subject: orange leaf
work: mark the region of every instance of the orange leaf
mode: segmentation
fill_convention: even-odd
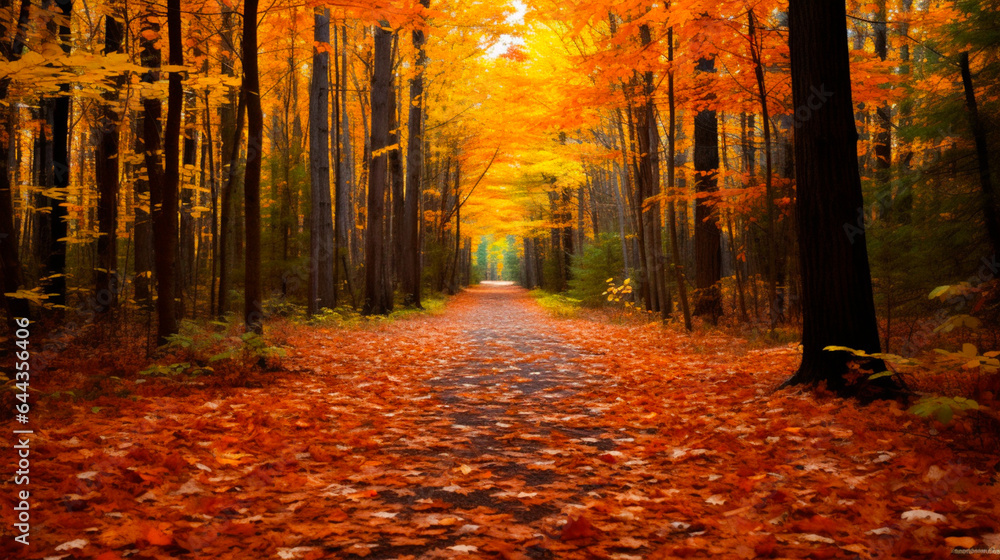
[[[151,545],[160,546],[165,546],[170,545],[173,541],[172,537],[155,527],[150,527],[146,533],[146,539]]]

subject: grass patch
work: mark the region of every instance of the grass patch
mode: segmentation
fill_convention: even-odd
[[[304,322],[308,325],[342,328],[361,328],[381,326],[400,320],[421,315],[439,315],[445,312],[449,297],[443,294],[435,293],[421,297],[421,309],[396,306],[390,314],[385,316],[364,316],[357,310],[349,306],[345,305],[332,310],[325,308],[310,318],[306,318]]]
[[[573,318],[578,316],[580,310],[581,300],[569,297],[556,293],[551,293],[540,289],[536,289],[528,292],[537,302],[542,307],[552,315],[561,318]]]

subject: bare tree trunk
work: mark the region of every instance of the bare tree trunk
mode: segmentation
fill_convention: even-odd
[[[423,178],[423,115],[424,71],[426,66],[425,41],[423,30],[418,28],[412,32],[412,42],[415,53],[416,72],[410,83],[408,121],[407,172],[403,213],[401,277],[405,305],[421,308],[421,295],[422,273],[419,234],[421,183]],[[429,7],[429,0],[420,0],[425,9]]]
[[[757,21],[752,8],[748,13],[750,48],[754,66],[762,119],[764,139],[765,167],[765,202],[767,218],[767,237],[769,320],[769,328],[773,331],[776,326],[781,314],[777,288],[778,263],[777,258],[778,249],[775,233],[776,223],[776,215],[774,203],[771,138],[771,125],[767,99],[763,65],[761,59],[762,40],[759,35]]]
[[[636,122],[639,156],[639,210],[643,223],[647,273],[652,309],[661,313],[662,317],[668,317],[672,311],[672,303],[666,287],[663,266],[661,216],[660,205],[656,198],[660,194],[659,177],[659,134],[657,130],[654,95],[655,90],[653,72],[647,70],[643,75],[643,105],[637,109],[638,115]],[[649,45],[651,41],[651,33],[648,25],[640,25],[640,39],[643,45]]]
[[[118,91],[124,83],[124,74],[112,79],[112,88],[103,95],[108,104],[104,107],[100,125],[95,165],[95,177],[99,193],[98,210],[99,236],[97,241],[98,257],[98,269],[96,275],[95,298],[98,312],[107,311],[116,305],[119,288],[117,270],[117,224],[119,185],[119,131],[120,119],[115,106],[118,96]],[[124,29],[114,14],[105,16],[105,54],[121,53]]]
[[[260,186],[263,140],[263,116],[261,106],[258,65],[257,18],[258,0],[244,0],[244,27],[243,31],[244,71],[243,93],[247,101],[248,143],[244,186],[245,198],[245,229],[246,249],[244,319],[248,331],[261,335],[263,328],[263,297],[260,275],[261,247]]]
[[[388,144],[390,115],[389,110],[389,98],[392,94],[392,32],[386,29],[388,22],[381,22],[375,26],[373,71],[371,91],[371,161],[369,173],[367,204],[367,220],[365,250],[365,264],[366,286],[363,313],[367,315],[385,315],[392,311],[391,291],[386,290],[386,284],[392,282],[386,276],[385,216],[385,194],[387,179],[387,155],[384,151]]]
[[[234,264],[235,254],[236,214],[234,195],[239,155],[245,112],[245,98],[240,94],[237,102],[235,89],[229,89],[227,101],[220,106],[221,148],[222,164],[225,171],[220,198],[219,276],[217,314],[220,318],[229,311],[229,294],[232,282],[232,268]],[[234,63],[236,56],[233,38],[233,20],[235,15],[231,8],[223,8],[221,37],[222,41],[222,70],[225,75],[231,77],[235,76]]]
[[[690,309],[688,305],[687,288],[682,270],[682,264],[678,244],[675,204],[672,199],[668,203],[668,223],[670,240],[673,257],[673,269],[682,311],[685,329],[690,332],[692,328]],[[668,145],[667,184],[668,194],[673,194],[675,187],[676,113],[676,103],[674,85],[674,73],[672,67],[667,76],[668,84]],[[668,31],[668,60],[673,63],[673,30],[671,27]]]
[[[404,210],[404,180],[402,160],[402,151],[400,145],[400,126],[399,113],[397,105],[396,77],[394,71],[391,76],[389,103],[389,115],[390,119],[388,144],[391,148],[388,154],[388,161],[391,201],[391,231],[387,232],[390,239],[390,248],[387,254],[388,259],[389,280],[394,286],[399,277],[399,268],[402,257],[403,216]],[[398,40],[398,35],[394,35],[394,45]]]
[[[330,193],[330,179],[329,120],[328,112],[329,100],[329,52],[314,47],[310,92],[309,119],[311,196],[309,297],[307,309],[310,316],[323,307],[336,308],[335,285],[335,264],[336,253],[332,203]],[[330,10],[316,8],[314,14],[314,40],[319,47],[330,43]]]
[[[169,336],[177,332],[177,305],[175,300],[177,292],[176,266],[178,246],[177,241],[178,201],[181,113],[183,102],[183,89],[181,72],[173,71],[168,74],[168,104],[166,124],[164,131],[164,158],[162,174],[157,183],[151,182],[151,202],[153,207],[154,255],[156,269],[157,289],[158,340],[160,344],[164,344]],[[167,0],[167,17],[169,52],[168,62],[172,66],[183,66],[183,45],[181,37],[181,13],[180,0]],[[156,136],[151,144],[159,144],[156,120],[146,122],[147,139]],[[159,112],[159,101],[154,111]],[[147,142],[147,150],[151,149],[150,142]],[[150,118],[150,111],[145,117]],[[145,103],[153,103],[151,99]]]
[[[9,77],[0,78],[0,136],[0,271],[2,278],[3,294],[16,293],[23,287],[20,256],[18,252],[18,232],[14,222],[14,209],[11,185],[10,168],[10,158],[17,139],[15,128],[15,115],[11,106],[6,103],[9,87]],[[7,37],[10,30],[6,28],[6,21],[0,20],[0,53],[7,61],[14,61],[20,58],[23,29],[27,26],[30,13],[30,0],[22,0],[14,40],[8,43]],[[7,320],[12,329],[16,326],[15,318],[28,318],[30,310],[27,300],[0,294],[7,312]],[[1,0],[0,9],[13,9],[11,0]]]
[[[716,112],[712,110],[702,109],[695,116],[695,152],[696,190],[700,195],[695,204],[695,221],[696,293],[694,309],[694,315],[706,316],[709,321],[714,324],[722,313],[721,294],[719,284],[721,277],[721,235],[714,211],[706,197],[717,191],[717,172],[719,165],[718,134],[718,122]],[[697,70],[701,72],[714,72],[714,59],[703,59],[699,61]]]
[[[68,228],[67,220],[68,212],[62,197],[47,197],[46,206],[50,208],[48,249],[45,261],[43,286],[49,297],[48,302],[55,305],[66,305],[67,286],[65,274]],[[52,158],[54,189],[67,197],[70,181],[69,142],[70,108],[69,84],[60,84],[61,95],[53,102],[52,139]],[[58,30],[60,46],[67,56],[70,52],[70,31],[69,22],[73,12],[72,0],[63,0],[57,3],[65,20]]]
[[[351,286],[352,280],[354,256],[356,243],[354,244],[355,220],[352,202],[356,186],[349,113],[347,102],[347,72],[348,66],[347,49],[348,41],[346,25],[341,28],[341,40],[340,44],[341,54],[339,87],[342,124],[340,126],[341,149],[340,174],[342,183],[336,194],[335,231],[341,241],[338,253],[337,261],[347,280],[352,306],[356,307],[354,290]]]
[[[960,54],[960,64],[966,100],[968,115],[975,143],[979,172],[983,211],[987,232],[995,253],[1000,253],[1000,220],[997,215],[998,211],[996,196],[993,188],[989,163],[989,153],[985,129],[978,112],[978,108],[970,70],[968,51]]]
[[[810,113],[810,118],[800,120],[794,148],[799,232],[803,285],[803,359],[798,371],[786,384],[826,382],[830,389],[854,392],[859,386],[848,387],[845,377],[852,354],[842,351],[825,351],[826,346],[836,345],[869,352],[878,352],[880,347],[866,245],[863,236],[859,239],[845,235],[844,224],[856,222],[858,208],[863,206],[857,151],[857,135],[851,91],[849,50],[843,23],[846,16],[845,3],[791,0],[789,7],[789,35],[793,104],[797,107],[822,105]],[[880,371],[882,364],[873,362],[874,371]]]

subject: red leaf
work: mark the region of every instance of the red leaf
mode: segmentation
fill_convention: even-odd
[[[581,516],[574,519],[572,517],[569,522],[565,525],[561,534],[560,539],[564,541],[591,537],[596,535],[594,528],[587,518]]]

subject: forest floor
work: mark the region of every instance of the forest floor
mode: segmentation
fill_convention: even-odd
[[[372,328],[289,327],[285,370],[260,388],[208,389],[121,400],[96,412],[91,403],[66,403],[46,409],[32,444],[30,547],[15,543],[6,523],[0,553],[4,558],[218,558],[680,558],[855,558],[948,557],[955,547],[1000,547],[1000,482],[989,462],[977,454],[957,451],[948,437],[894,403],[859,404],[795,389],[774,391],[797,365],[795,346],[752,350],[741,340],[720,334],[685,335],[655,324],[615,324],[598,319],[553,319],[518,287],[484,284],[455,297],[442,314],[411,317]],[[16,486],[3,482],[4,519],[12,519]]]

